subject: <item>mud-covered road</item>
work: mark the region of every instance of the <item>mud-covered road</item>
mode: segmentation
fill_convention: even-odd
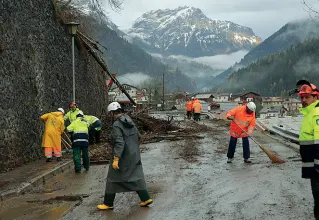
[[[238,143],[234,163],[226,164],[226,154],[228,143],[228,128],[217,122],[204,121],[214,130],[205,134],[205,138],[199,140],[172,142],[166,142],[144,145],[142,160],[149,191],[154,201],[153,205],[148,208],[140,208],[138,196],[134,193],[123,193],[116,196],[114,211],[98,211],[96,205],[102,202],[105,186],[105,180],[107,172],[107,166],[92,166],[91,170],[77,175],[71,171],[53,179],[42,188],[35,189],[29,193],[1,203],[0,219],[63,219],[67,220],[76,219],[126,219],[139,220],[143,219],[170,220],[203,219],[226,220],[254,220],[258,219],[281,220],[293,219],[304,220],[312,219],[312,198],[309,181],[301,179],[300,169],[301,163],[297,152],[256,131],[254,135],[260,143],[279,154],[281,158],[287,160],[286,164],[278,165],[271,164],[268,157],[251,141],[252,158],[253,164],[249,165],[243,163],[241,142]]]

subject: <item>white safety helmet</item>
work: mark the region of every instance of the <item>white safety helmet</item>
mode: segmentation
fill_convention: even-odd
[[[76,117],[83,116],[84,116],[84,115],[83,111],[80,110],[76,116]]]
[[[248,102],[247,106],[248,108],[249,109],[254,112],[256,111],[256,106],[254,102]]]
[[[107,112],[115,111],[119,109],[121,109],[121,105],[117,102],[113,102],[109,104],[107,108]]]
[[[58,108],[58,111],[62,112],[64,114],[65,113],[63,108]]]

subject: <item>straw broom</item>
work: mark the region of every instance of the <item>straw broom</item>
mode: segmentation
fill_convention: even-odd
[[[247,136],[248,137],[265,153],[270,159],[272,162],[273,163],[281,164],[286,162],[285,161],[281,159],[276,155],[266,148],[262,146],[258,143],[243,129],[234,121],[233,121]]]

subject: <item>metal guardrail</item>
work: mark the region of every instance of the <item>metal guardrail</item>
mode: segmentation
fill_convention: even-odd
[[[283,129],[283,128],[276,125],[271,126],[275,129],[276,129],[287,134],[297,138],[299,139],[299,134],[291,131],[289,130]]]

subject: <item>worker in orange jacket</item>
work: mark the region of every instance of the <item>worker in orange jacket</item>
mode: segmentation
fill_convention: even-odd
[[[194,120],[196,121],[200,121],[200,115],[202,108],[202,106],[199,100],[195,98],[194,101],[192,108],[193,110],[194,116]]]
[[[193,104],[191,100],[189,98],[188,101],[187,100],[185,107],[186,105],[187,117],[189,119],[191,119],[192,111],[192,106]]]
[[[243,155],[245,163],[251,163],[250,159],[250,149],[249,142],[247,134],[252,135],[256,124],[256,120],[255,116],[256,106],[253,102],[250,102],[245,105],[239,106],[229,111],[225,114],[227,119],[232,121],[230,126],[230,130],[229,132],[231,137],[230,138],[229,146],[227,155],[228,159],[227,163],[232,163],[234,156],[235,151],[238,138],[242,138],[243,144]]]
[[[192,97],[191,100],[192,109],[191,113],[191,117],[195,116],[194,115],[193,109],[193,105],[195,100],[195,97]]]

